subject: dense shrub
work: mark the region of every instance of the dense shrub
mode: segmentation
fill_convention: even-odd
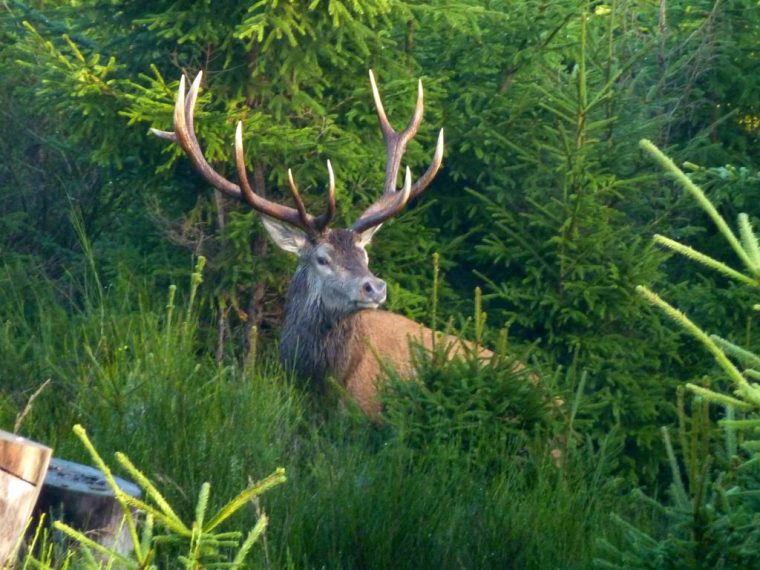
[[[562,406],[556,404],[550,390],[551,378],[541,379],[513,356],[499,358],[485,365],[475,354],[449,359],[449,347],[439,346],[433,354],[428,354],[423,347],[417,347],[415,358],[415,379],[411,382],[400,379],[392,369],[384,401],[384,420],[395,437],[415,450],[439,447],[456,450],[470,461],[486,465],[503,457],[521,443],[531,440],[549,439],[553,431],[561,431],[563,427]],[[548,452],[544,446],[540,446],[540,453]]]

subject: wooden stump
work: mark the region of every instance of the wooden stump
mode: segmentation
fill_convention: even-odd
[[[19,542],[40,493],[42,483],[45,478],[52,452],[50,448],[17,435],[0,430],[0,566],[4,565]]]
[[[133,544],[126,525],[122,524],[124,514],[102,472],[95,468],[56,458],[52,458],[36,510],[38,514],[49,513],[50,520],[59,520],[82,532],[95,541],[122,554],[127,554],[133,550]],[[119,487],[126,493],[135,497],[141,496],[141,490],[135,484],[118,477],[114,477]]]

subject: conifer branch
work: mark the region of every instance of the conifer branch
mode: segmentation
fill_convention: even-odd
[[[673,174],[682,186],[692,194],[702,208],[710,217],[724,236],[746,267],[754,273],[754,264],[729,226],[711,202],[704,194],[701,188],[694,183],[674,162],[661,151],[650,141],[643,138],[640,142],[640,147],[649,153],[664,169]]]
[[[636,287],[637,292],[663,311],[667,315],[688,331],[693,336],[699,340],[713,355],[721,367],[735,384],[740,394],[748,401],[756,405],[760,405],[760,392],[749,384],[742,374],[713,340],[683,313],[662,299],[655,293],[642,285]]]
[[[96,551],[108,561],[108,567],[112,567],[114,562],[118,562],[123,568],[130,568],[139,569],[140,565],[137,561],[123,556],[114,549],[110,549],[100,544],[79,531],[62,522],[63,521],[53,521],[53,528],[67,535],[80,543],[85,547]]]
[[[726,406],[732,406],[738,409],[746,411],[754,408],[751,404],[724,394],[719,393],[691,383],[687,383],[686,386],[691,392],[703,397],[708,401]]]
[[[753,274],[760,274],[760,246],[758,243],[757,235],[753,231],[749,217],[745,212],[738,215],[738,223],[741,240],[745,251],[754,265]]]
[[[243,563],[248,553],[253,545],[264,532],[268,525],[269,520],[266,514],[262,514],[253,528],[252,528],[247,537],[241,546],[232,564],[232,568],[239,568]]]
[[[753,366],[760,368],[760,356],[737,345],[723,338],[713,334],[709,337],[726,353],[741,361],[746,365]]]
[[[682,478],[680,470],[671,441],[667,426],[661,426],[661,433],[671,471],[673,478],[672,487],[674,491],[674,497],[676,501],[682,509],[688,509],[690,503],[687,490]]]
[[[172,520],[181,533],[189,533],[190,531],[185,526],[166,500],[148,478],[139,470],[134,465],[126,455],[120,452],[116,452],[115,456],[118,462],[135,480],[142,489],[146,491],[147,495],[151,497],[166,518]],[[160,520],[164,520],[163,516]]]
[[[124,514],[126,524],[135,549],[135,554],[138,559],[142,559],[143,555],[137,531],[137,525],[134,519],[131,511],[127,506],[127,500],[129,497],[119,486],[113,476],[111,471],[97,451],[91,441],[86,431],[80,424],[76,424],[72,429],[74,433],[86,448],[98,469],[103,473],[103,476],[109,486],[114,493],[114,497],[119,504]]]
[[[220,509],[212,519],[204,526],[203,531],[207,533],[210,532],[235,512],[252,498],[261,494],[269,489],[286,481],[285,472],[284,468],[278,468],[270,475],[264,479],[246,489]]]
[[[724,421],[730,422],[722,426],[724,429],[726,453],[729,458],[733,458],[737,455],[738,451],[736,432],[736,427],[729,424],[735,420],[735,407],[728,405],[724,406],[725,412],[725,416]]]
[[[744,372],[745,377],[746,377],[752,380],[760,380],[760,371],[753,369],[745,369]]]
[[[722,273],[728,277],[755,287],[760,286],[760,282],[728,266],[722,262],[713,258],[679,242],[658,234],[654,235],[654,241],[706,266],[716,270]]]
[[[759,417],[754,419],[747,419],[741,420],[725,419],[718,422],[722,427],[737,429],[760,429],[760,421]]]

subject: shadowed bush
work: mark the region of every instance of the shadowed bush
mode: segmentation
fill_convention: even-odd
[[[514,357],[496,357],[486,364],[474,354],[449,360],[448,347],[438,345],[432,354],[418,345],[415,352],[416,377],[414,381],[405,381],[393,370],[387,371],[391,381],[386,391],[384,417],[394,436],[412,449],[422,449],[432,446],[451,446],[451,452],[485,463],[503,458],[503,454],[525,439],[545,440],[553,433],[562,430],[561,409],[557,407],[547,385]],[[495,453],[494,457],[485,457],[489,453]]]

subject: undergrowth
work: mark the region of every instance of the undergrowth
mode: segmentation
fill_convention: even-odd
[[[625,501],[612,474],[619,449],[574,438],[572,445],[564,445],[560,464],[551,452],[556,443],[551,432],[564,421],[547,412],[547,403],[534,387],[520,393],[520,406],[510,406],[479,418],[489,430],[455,429],[461,417],[428,423],[430,437],[413,436],[400,411],[414,404],[413,391],[429,382],[444,384],[465,406],[468,382],[487,382],[490,375],[467,359],[441,368],[423,354],[418,360],[422,381],[387,396],[388,421],[377,426],[348,406],[325,403],[302,391],[278,366],[272,346],[260,346],[255,360],[217,363],[203,342],[209,309],[200,302],[201,268],[194,270],[189,284],[156,295],[149,284],[127,271],[105,287],[90,275],[88,287],[73,283],[68,289],[6,266],[0,272],[3,288],[13,293],[4,297],[0,359],[13,364],[0,370],[0,427],[9,430],[28,395],[49,377],[52,381],[24,419],[20,433],[53,446],[57,456],[86,463],[90,460],[70,430],[73,424],[83,424],[103,458],[121,450],[161,491],[180,517],[193,520],[198,489],[210,481],[209,512],[218,509],[255,481],[283,465],[289,480],[225,522],[224,531],[251,529],[262,511],[270,518],[267,533],[251,550],[247,563],[253,568],[585,568],[592,558],[595,538],[604,534],[609,512]],[[516,377],[506,362],[490,393],[471,391],[474,407],[508,399]],[[177,567],[177,560],[159,560],[159,567]],[[493,421],[503,411],[507,424]],[[507,426],[505,433],[489,428]],[[63,561],[49,560],[51,568]]]

